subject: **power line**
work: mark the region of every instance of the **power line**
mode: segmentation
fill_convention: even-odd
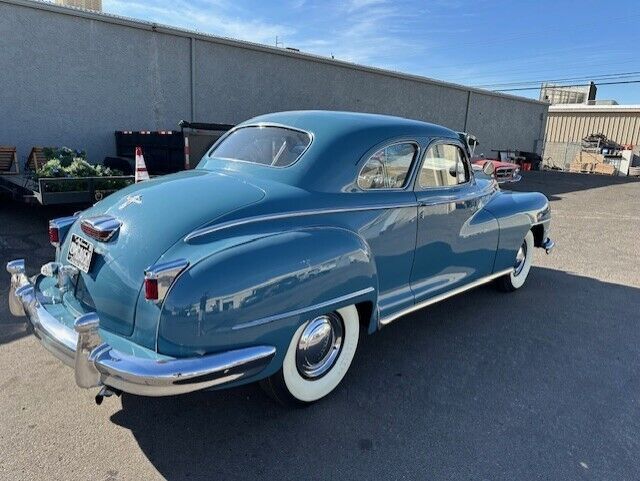
[[[603,74],[587,76],[573,77],[554,79],[546,79],[526,81],[522,81],[477,85],[474,87],[481,88],[505,87],[518,86],[524,86],[530,84],[536,84],[557,82],[597,80],[598,79],[620,79],[626,77],[639,75],[640,71],[634,71],[632,72],[626,72],[607,74]]]
[[[488,73],[493,69],[489,67],[484,69],[482,73],[468,73],[458,76],[447,76],[447,80],[457,82],[469,83],[471,76],[475,84],[487,84],[499,81],[507,75],[514,81],[526,81],[531,78],[532,71],[539,75],[557,75],[562,71],[562,75],[573,76],[577,76],[587,71],[602,67],[605,62],[601,60],[565,62],[552,67],[546,68],[536,68],[534,69],[529,66],[525,68],[502,68],[498,74],[494,73]],[[634,69],[638,63],[637,59],[626,60],[616,61],[615,64],[610,64],[609,68],[620,70],[631,68],[626,64],[634,64]]]
[[[640,83],[640,79],[635,80],[622,81],[604,82],[599,82],[596,86],[605,85],[610,85],[631,84]],[[514,88],[504,89],[498,89],[492,91],[496,92],[522,91],[533,90],[539,90],[540,86],[535,87]],[[578,87],[586,87],[591,85],[589,84],[575,84],[571,85],[557,85],[551,87],[553,88]]]

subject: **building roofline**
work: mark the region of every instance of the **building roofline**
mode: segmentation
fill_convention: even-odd
[[[549,113],[583,112],[582,113],[588,112],[592,113],[613,112],[621,113],[622,112],[640,112],[640,105],[596,105],[574,104],[560,104],[558,105],[551,105],[549,108]]]
[[[548,105],[548,103],[525,97],[490,91],[411,74],[362,65],[309,53],[268,46],[256,43],[208,34],[192,30],[184,29],[126,17],[74,7],[60,5],[38,0],[0,0],[0,4],[9,4],[83,18],[150,31],[225,45],[256,51],[306,60],[395,78],[451,88],[480,95],[509,99],[541,105]]]

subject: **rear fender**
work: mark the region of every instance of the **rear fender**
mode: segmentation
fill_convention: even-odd
[[[485,207],[498,221],[500,232],[499,242],[494,265],[494,272],[509,268],[513,265],[517,252],[520,247],[527,232],[537,225],[543,225],[544,234],[545,236],[550,218],[549,201],[543,194],[535,192],[527,193],[500,191]]]
[[[233,349],[258,344],[275,346],[277,351],[273,362],[274,370],[279,367],[292,335],[301,323],[315,316],[352,304],[367,302],[377,305],[377,274],[371,252],[366,242],[354,232],[345,229],[332,227],[315,227],[299,229],[265,236],[214,253],[191,266],[179,276],[167,295],[160,318],[157,341],[158,352],[175,357],[184,357]]]

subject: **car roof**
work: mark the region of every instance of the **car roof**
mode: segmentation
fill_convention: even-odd
[[[240,124],[235,128],[240,128],[255,125],[277,125],[305,131],[312,136],[311,145],[297,162],[285,168],[276,168],[238,162],[226,164],[225,168],[236,170],[265,179],[270,179],[304,189],[328,192],[343,192],[347,184],[355,182],[360,167],[358,163],[365,160],[365,156],[386,143],[404,140],[416,141],[422,149],[431,138],[447,138],[459,141],[459,136],[455,131],[435,124],[386,115],[335,111],[310,110],[271,113],[252,118]]]
[[[335,134],[341,136],[363,132],[373,133],[379,130],[390,132],[401,131],[407,135],[412,135],[432,137],[445,137],[458,139],[459,135],[455,131],[439,125],[426,122],[388,115],[341,111],[307,110],[270,113],[256,117],[240,124],[247,125],[265,123],[281,124],[309,132],[313,134],[321,132],[325,135]]]

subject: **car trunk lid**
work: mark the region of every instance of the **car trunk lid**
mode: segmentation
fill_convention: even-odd
[[[164,252],[195,228],[242,207],[258,202],[264,197],[264,192],[254,185],[232,176],[218,172],[196,170],[171,175],[133,185],[111,195],[84,212],[69,232],[61,249],[60,258],[66,263],[72,236],[79,236],[93,244],[94,252],[88,273],[80,273],[76,295],[87,308],[95,310],[100,315],[102,328],[127,336],[133,333],[135,309],[138,297],[143,286],[144,270],[158,260]],[[82,220],[114,218],[118,225],[117,232],[106,242],[99,240],[99,234],[81,226]],[[95,221],[90,227],[103,225]]]

